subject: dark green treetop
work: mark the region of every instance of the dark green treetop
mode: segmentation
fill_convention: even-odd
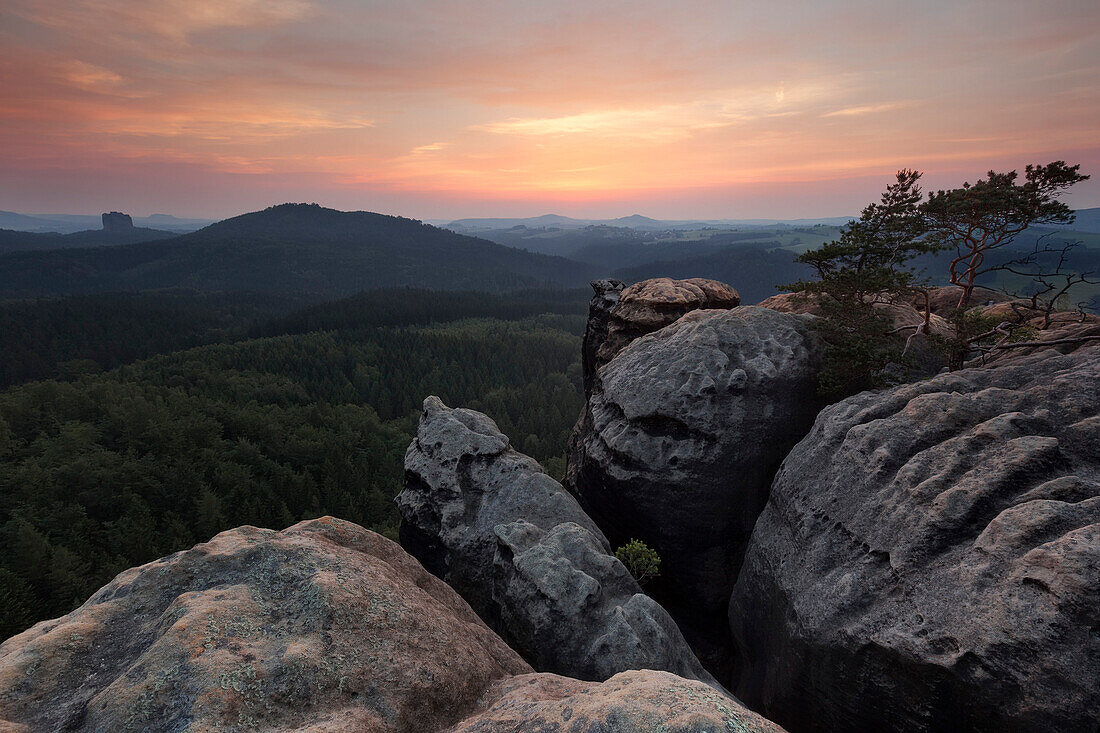
[[[1005,247],[1020,233],[1033,224],[1068,224],[1074,221],[1074,211],[1056,198],[1070,187],[1090,177],[1079,172],[1080,165],[1069,166],[1063,161],[1055,161],[1045,165],[1026,165],[1022,184],[1015,170],[1003,173],[989,171],[986,178],[956,189],[935,191],[920,208],[929,229],[928,242],[940,248],[956,250],[949,267],[949,282],[960,287],[959,310],[965,309],[970,303],[976,279],[996,266],[986,259],[991,251]]]

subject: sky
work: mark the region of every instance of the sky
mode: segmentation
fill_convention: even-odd
[[[429,219],[557,213],[581,217],[611,217],[639,213],[659,218],[797,218],[855,214],[881,191],[900,167],[922,170],[926,189],[955,187],[990,170],[1022,169],[1025,164],[1067,160],[1094,176],[1064,199],[1076,209],[1100,205],[1100,4],[1094,0],[797,0],[632,0],[5,0],[0,7],[0,209],[32,213],[97,213],[108,210],[220,218],[291,200]]]

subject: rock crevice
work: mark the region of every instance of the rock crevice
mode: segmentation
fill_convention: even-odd
[[[568,492],[532,459],[511,449],[508,440],[488,417],[469,410],[448,408],[436,397],[426,399],[416,439],[406,454],[406,487],[396,500],[402,515],[401,538],[405,547],[457,590],[484,619],[538,669],[588,680],[603,680],[628,669],[659,669],[717,685],[694,655],[667,611],[643,593],[622,563],[613,556],[607,538]]]

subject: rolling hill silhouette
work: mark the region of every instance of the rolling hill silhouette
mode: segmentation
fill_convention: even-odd
[[[581,286],[594,274],[591,265],[515,249],[430,226],[414,220],[366,212],[343,212],[310,204],[285,204],[218,222],[196,232],[153,243],[40,252],[18,252],[0,256],[0,297],[24,297],[180,288],[209,292],[240,291],[344,295],[378,287],[415,286],[428,289],[502,291],[536,287]]]

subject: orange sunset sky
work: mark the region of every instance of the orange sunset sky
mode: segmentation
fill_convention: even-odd
[[[499,215],[619,216],[637,212],[662,218],[788,218],[854,214],[878,193],[899,166],[924,170],[926,188],[954,186],[996,169],[1064,158],[1094,177],[1066,199],[1076,209],[1100,205],[1100,3],[1095,0],[819,0],[815,2],[492,0],[6,0],[0,6],[0,209],[33,213],[164,212],[184,216],[223,217],[285,201],[313,201],[345,209],[365,209],[429,219]]]

